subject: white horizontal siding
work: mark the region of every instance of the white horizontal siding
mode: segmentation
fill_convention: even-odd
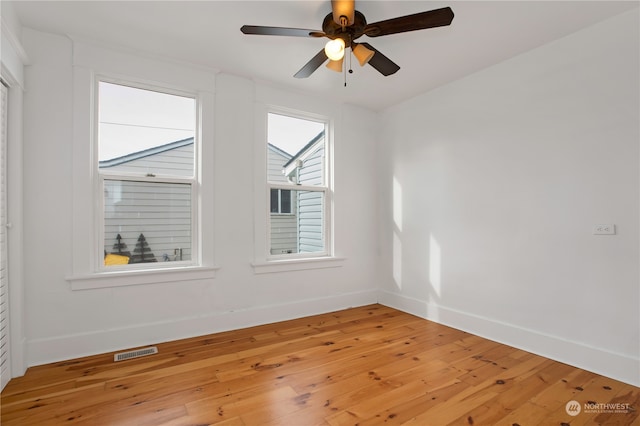
[[[320,186],[324,184],[323,174],[324,166],[324,149],[323,145],[320,145],[317,151],[305,160],[304,164],[299,173],[299,183],[307,185],[316,185]]]
[[[325,251],[324,230],[324,192],[306,191],[299,191],[297,199],[298,217],[298,239],[300,252],[309,252],[309,253]],[[324,170],[324,140],[323,142],[316,145],[317,149],[304,160],[304,164],[299,173],[299,180],[301,184],[322,186],[324,182],[323,174]]]
[[[126,251],[133,255],[140,235],[143,234],[150,250],[157,261],[170,260],[180,260],[175,253],[182,249],[182,260],[191,260],[191,184],[139,182],[105,180],[105,235],[104,248],[107,253],[117,253],[117,234],[121,236],[121,242],[127,245]]]
[[[283,167],[291,158],[291,156],[286,154],[269,144],[267,146],[268,155],[267,158],[267,178],[269,182],[287,182],[287,179],[283,172]]]
[[[271,254],[298,253],[297,240],[297,217],[293,214],[271,214]]]
[[[291,214],[271,214],[270,219],[270,253],[276,255],[276,254],[297,253],[298,251],[297,243],[298,239],[297,234],[297,218],[295,214],[295,190],[292,194],[292,210]],[[283,167],[292,157],[268,144],[267,173],[267,178],[269,182],[287,182],[287,179],[283,172]]]
[[[324,192],[300,191],[298,197],[298,209],[299,213],[298,218],[299,246],[300,252],[317,252],[324,251],[325,247],[324,242],[323,222],[324,214],[324,205],[323,207]]]

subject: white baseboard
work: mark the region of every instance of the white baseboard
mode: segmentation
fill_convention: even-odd
[[[53,338],[31,340],[27,342],[27,365],[32,366],[67,360],[87,356],[116,351],[176,340],[282,321],[330,312],[343,309],[377,303],[378,292],[373,290],[336,295],[318,299],[311,299],[281,305],[263,306],[251,309],[214,313],[208,315],[140,325],[124,328],[106,330],[88,333],[60,336]]]
[[[558,336],[554,336],[488,318],[475,315],[395,293],[380,290],[378,298],[379,303],[411,314],[485,338],[514,347],[608,377],[640,387],[640,359],[571,341]]]
[[[301,301],[281,305],[263,306],[252,309],[215,313],[208,315],[102,331],[26,341],[27,365],[32,366],[165,342],[325,313],[348,308],[378,303],[442,324],[602,375],[640,387],[640,360],[624,355],[593,347],[488,318],[482,317],[391,292],[372,290]]]

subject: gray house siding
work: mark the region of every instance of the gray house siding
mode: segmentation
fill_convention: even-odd
[[[105,176],[104,185],[104,249],[106,253],[118,253],[117,236],[121,235],[120,244],[127,246],[121,251],[126,251],[130,255],[135,255],[136,245],[142,233],[150,251],[157,262],[168,261],[191,260],[192,223],[191,198],[191,185],[182,183],[151,182],[112,180]],[[194,172],[194,148],[193,139],[186,139],[99,163],[99,168],[120,173],[134,173],[190,177]]]
[[[296,214],[297,208],[296,203],[292,202],[292,212],[287,214],[279,213],[270,213],[270,233],[271,238],[270,254],[277,254],[298,253],[297,220]],[[283,173],[283,165],[291,159],[291,156],[285,152],[269,144],[268,149],[267,174],[269,182],[287,182],[287,178]],[[292,199],[295,200],[295,195],[292,193]]]
[[[299,232],[298,237],[299,251],[309,253],[325,251],[324,230],[324,208],[323,204],[324,192],[304,191],[298,191],[298,226]],[[313,147],[317,150],[304,160],[303,166],[299,171],[299,182],[303,185],[323,185],[324,157],[324,142],[323,140]]]
[[[117,252],[117,235],[121,236],[120,242],[126,244],[126,250],[133,256],[140,234],[144,235],[150,251],[157,261],[191,260],[191,186],[184,184],[176,184],[105,180],[105,226],[104,230],[105,240],[105,249],[107,253]]]
[[[291,159],[291,155],[285,152],[270,144],[268,144],[267,173],[267,177],[269,182],[287,182],[287,178],[283,172],[283,166]]]

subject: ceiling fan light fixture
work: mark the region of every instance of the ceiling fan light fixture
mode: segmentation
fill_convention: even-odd
[[[369,49],[363,45],[354,43],[353,52],[354,56],[356,57],[360,65],[363,66],[367,64],[371,59],[376,52],[370,49]]]
[[[345,44],[344,40],[340,38],[335,39],[331,40],[325,45],[325,53],[330,60],[335,61],[341,60],[344,56]]]
[[[343,66],[344,58],[342,58],[338,60],[331,60],[327,63],[326,67],[331,70],[334,71],[341,73],[343,70]]]

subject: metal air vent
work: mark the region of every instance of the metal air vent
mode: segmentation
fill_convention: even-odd
[[[145,348],[119,353],[114,355],[114,362],[126,360],[136,358],[148,355],[157,354],[159,350],[154,346]]]

